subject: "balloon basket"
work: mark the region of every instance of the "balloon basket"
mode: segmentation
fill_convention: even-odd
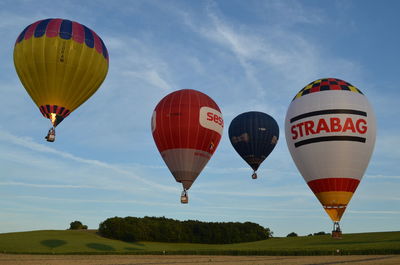
[[[187,204],[189,200],[188,197],[187,191],[185,190],[184,190],[181,195],[181,199],[180,199],[182,204]]]
[[[252,175],[252,179],[257,179],[257,175],[255,171]]]
[[[51,128],[50,128],[46,137],[44,138],[49,142],[54,142],[55,140],[55,128],[53,127]]]
[[[332,238],[337,239],[342,239],[342,232],[340,231],[332,231]]]

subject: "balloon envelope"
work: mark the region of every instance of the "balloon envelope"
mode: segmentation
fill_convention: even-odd
[[[229,136],[231,143],[240,156],[251,166],[254,171],[258,169],[260,165],[273,150],[274,149],[279,138],[279,128],[277,122],[269,115],[265,113],[254,111],[250,111],[239,115],[233,119],[229,127]]]
[[[104,80],[108,70],[108,52],[102,40],[94,31],[79,23],[63,19],[44,19],[36,22],[26,27],[17,38],[14,49],[14,62],[17,73],[26,90],[40,110],[44,117],[51,119],[53,126],[57,126],[61,121],[90,97],[99,87]]]
[[[221,139],[224,124],[222,115],[220,110],[216,103],[207,95],[198,91],[189,89],[183,89],[169,94],[160,101],[153,112],[151,127],[154,140],[161,155],[175,179],[183,185],[184,189],[188,190],[207,163],[215,151]]]
[[[335,222],[339,222],[359,183],[363,176],[369,162],[374,146],[376,133],[375,116],[371,106],[367,99],[360,90],[343,80],[332,78],[326,78],[313,81],[305,87],[295,96],[288,109],[285,122],[285,131],[288,148],[297,167],[310,188],[319,200],[330,217]]]

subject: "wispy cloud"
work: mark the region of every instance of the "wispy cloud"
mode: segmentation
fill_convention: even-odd
[[[123,71],[122,74],[126,77],[131,77],[141,79],[154,86],[164,91],[171,91],[171,90],[174,86],[170,84],[164,79],[160,76],[159,72],[153,69],[145,71],[135,71],[137,72],[129,71]]]
[[[15,29],[15,33],[23,30],[20,25],[24,25],[26,26],[33,22],[32,20],[33,19],[21,14],[16,14],[8,11],[4,9],[3,8],[0,12],[0,17],[1,15],[2,19],[0,22],[0,29],[5,30],[3,31],[13,32],[9,29]],[[16,40],[18,32],[13,35],[17,35],[15,37]]]
[[[220,190],[216,191],[201,191],[198,193],[211,194],[226,195],[233,196],[254,197],[286,197],[284,198],[293,197],[299,197],[303,196],[308,197],[314,196],[309,192],[285,191],[280,190],[278,191],[270,191],[266,192],[254,191],[249,192],[231,191],[223,191]]]
[[[78,163],[85,164],[96,167],[102,169],[106,169],[118,174],[129,178],[151,187],[151,188],[166,192],[176,192],[178,189],[172,187],[166,186],[146,179],[134,174],[130,171],[116,165],[111,164],[97,160],[87,159],[76,156],[72,154],[55,149],[35,142],[31,138],[19,137],[15,136],[3,130],[0,130],[0,141],[4,141],[37,152],[54,155],[61,157],[65,159],[71,160]],[[43,166],[46,167],[46,165]]]
[[[67,189],[84,189],[93,188],[97,189],[100,187],[85,185],[74,185],[58,184],[60,185],[54,184],[41,184],[29,183],[19,182],[15,182],[9,181],[11,182],[0,182],[0,186],[20,186],[36,188],[49,188],[54,189],[52,188],[58,189],[56,188]]]
[[[367,178],[376,179],[385,179],[400,180],[400,176],[392,176],[382,175],[378,174],[380,175],[368,175],[364,176]]]
[[[286,206],[287,202],[279,204],[278,202],[274,207],[263,205],[264,206],[259,205],[242,207],[242,206],[231,207],[223,206],[209,206],[204,208],[211,209],[218,211],[224,210],[241,211],[269,212],[284,212],[288,213],[295,212],[317,212],[321,210],[321,209],[316,208],[312,209],[304,207],[294,208],[290,208],[287,204]]]
[[[352,210],[348,210],[349,213],[362,214],[383,214],[396,215],[400,214],[400,211],[396,211],[382,210],[370,210],[362,211]]]
[[[241,108],[248,111],[249,105],[253,109],[267,112],[280,120],[284,118],[286,108],[282,104],[282,100],[289,100],[299,90],[312,80],[327,76],[359,76],[360,66],[349,59],[331,55],[319,42],[315,42],[302,31],[288,26],[288,24],[304,23],[321,25],[323,15],[319,12],[314,12],[315,17],[310,20],[309,10],[305,11],[301,4],[278,1],[258,6],[260,13],[269,12],[277,18],[268,22],[268,27],[261,26],[264,24],[240,24],[226,16],[218,6],[218,2],[209,1],[205,12],[208,20],[198,19],[194,16],[189,16],[187,12],[177,11],[187,27],[199,36],[209,42],[215,47],[213,51],[216,56],[230,62],[231,66],[229,70],[237,75],[225,73],[226,78],[231,78],[239,81],[230,85],[230,95],[234,95],[241,99],[224,106],[224,114],[236,113]],[[265,104],[267,99],[270,104]],[[241,67],[240,72],[237,67]]]
[[[109,49],[115,51],[113,55],[114,63],[110,65],[110,72],[112,72],[114,77],[110,77],[111,81],[116,85],[120,84],[121,80],[119,79],[121,75],[127,84],[141,84],[137,81],[145,81],[149,85],[153,86],[162,91],[169,91],[176,88],[176,85],[171,81],[173,75],[170,71],[168,62],[165,61],[165,56],[159,54],[160,52],[158,48],[153,46],[151,40],[145,38],[141,39],[124,35],[117,35],[115,34],[111,36],[105,36]],[[132,88],[126,87],[118,87],[118,89],[128,90]]]
[[[94,203],[105,204],[103,203],[112,204],[125,204],[136,205],[155,206],[172,207],[176,207],[176,203],[155,202],[146,200],[136,200],[126,199],[122,200],[110,199],[89,199],[63,198],[58,198],[39,196],[15,196],[14,198],[22,199],[27,200],[42,200],[46,201],[50,200],[55,201],[69,203]]]
[[[400,146],[400,138],[398,135],[398,131],[392,131],[394,132],[387,131],[382,135],[379,134],[379,129],[381,128],[377,128],[378,132],[378,136],[376,142],[376,147],[374,152],[375,152],[380,155],[383,155],[390,159],[393,159],[397,161],[400,159],[400,149],[398,148],[392,148],[395,146]]]

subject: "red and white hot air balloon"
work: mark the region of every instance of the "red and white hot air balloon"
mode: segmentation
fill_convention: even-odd
[[[192,185],[215,151],[220,141],[223,131],[224,121],[220,110],[217,104],[207,95],[198,91],[190,89],[183,89],[169,94],[160,101],[154,110],[151,123],[152,132],[154,140],[161,155],[176,181],[182,183],[184,189],[181,198],[181,203],[188,203],[187,191]]]
[[[285,122],[285,131],[288,148],[297,167],[310,188],[316,196],[334,223],[332,237],[341,237],[339,222],[359,183],[362,178],[367,167],[374,147],[376,134],[376,126],[375,115],[369,102],[359,89],[342,80],[333,78],[326,78],[317,80],[307,85],[295,96],[288,109]]]

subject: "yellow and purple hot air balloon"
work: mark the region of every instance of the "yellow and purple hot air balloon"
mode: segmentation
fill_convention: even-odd
[[[305,87],[295,96],[288,109],[285,122],[285,131],[288,148],[297,167],[310,188],[316,196],[334,223],[332,236],[341,237],[339,222],[360,182],[368,165],[374,147],[376,135],[376,124],[374,112],[365,95],[358,89],[346,81],[334,78],[326,78],[313,81]]]
[[[95,93],[105,79],[108,69],[109,62],[108,53],[103,41],[94,31],[79,23],[64,19],[44,19],[36,22],[26,27],[17,38],[14,49],[14,62],[17,73],[24,87],[44,117],[50,119],[53,125],[46,139],[54,142],[55,133],[54,128],[65,118]]]

